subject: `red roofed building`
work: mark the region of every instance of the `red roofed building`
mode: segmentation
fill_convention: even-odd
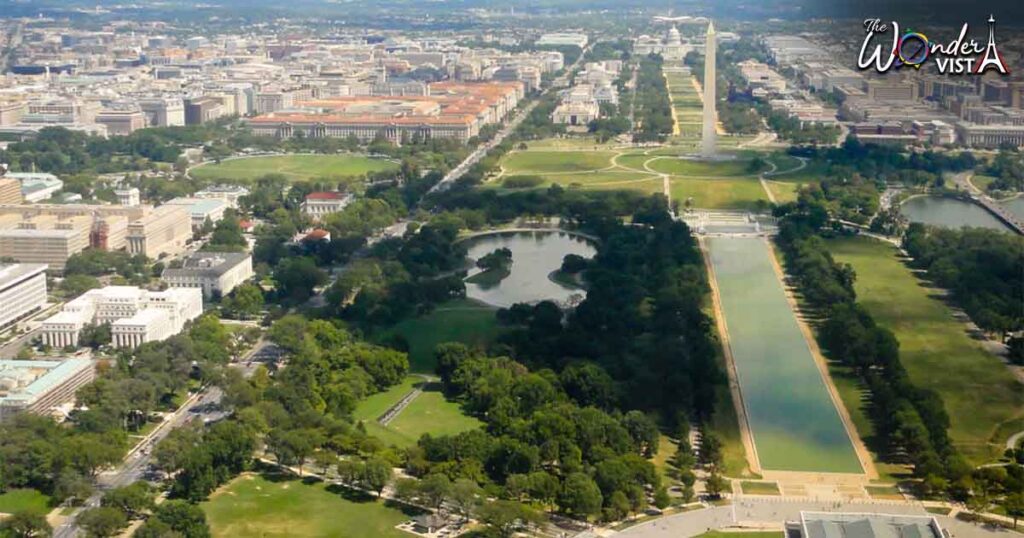
[[[287,138],[301,134],[310,138],[345,138],[354,136],[363,142],[370,142],[380,135],[397,144],[408,137],[455,139],[464,142],[477,135],[484,125],[500,122],[511,113],[524,94],[522,82],[463,83],[446,81],[429,84],[429,96],[355,96],[299,101],[294,110],[273,112],[247,120],[255,134]]]
[[[324,191],[319,192],[314,192],[307,195],[301,207],[302,213],[318,220],[327,214],[340,211],[349,204],[352,198],[350,194],[340,192]]]

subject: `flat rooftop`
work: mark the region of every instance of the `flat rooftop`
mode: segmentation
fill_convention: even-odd
[[[905,515],[864,513],[801,512],[802,538],[944,538],[943,532],[934,517]]]
[[[40,397],[83,370],[92,367],[91,359],[73,358],[59,360],[0,360],[0,406],[4,406],[19,403],[30,403]]]

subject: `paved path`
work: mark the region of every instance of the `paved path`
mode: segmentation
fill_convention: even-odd
[[[1015,449],[1020,441],[1024,440],[1024,431],[1022,431],[1012,435],[1007,441],[1006,446],[1007,449]]]

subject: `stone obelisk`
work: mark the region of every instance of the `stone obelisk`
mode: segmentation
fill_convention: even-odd
[[[703,122],[701,152],[702,158],[713,158],[716,153],[716,131],[715,127],[716,119],[716,37],[713,22],[709,22],[706,37],[703,94]]]

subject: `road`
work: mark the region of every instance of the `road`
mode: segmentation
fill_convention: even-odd
[[[583,61],[589,48],[583,50],[579,57],[572,65],[565,69],[565,73],[553,81],[551,85],[544,92],[516,114],[490,141],[479,146],[463,161],[453,169],[440,181],[429,190],[427,194],[431,194],[446,191],[461,177],[488,154],[490,150],[502,143],[506,137],[513,133],[518,127],[529,115],[540,102],[540,98],[550,92],[567,86],[570,74],[574,72]]]
[[[133,447],[119,466],[99,475],[96,480],[97,490],[81,507],[77,509],[61,524],[54,529],[53,538],[72,538],[78,535],[79,528],[74,524],[77,516],[86,509],[99,506],[103,493],[111,489],[124,486],[144,479],[152,461],[152,448],[165,438],[174,430],[190,423],[195,420],[200,420],[206,423],[215,422],[228,415],[219,405],[224,394],[218,387],[210,386],[192,396],[174,412],[159,426]],[[250,377],[259,365],[275,362],[283,353],[282,349],[262,337],[250,350],[231,366],[241,369],[245,377]]]
[[[79,529],[75,523],[78,515],[87,509],[99,506],[103,494],[110,489],[124,486],[144,479],[152,459],[151,449],[174,430],[195,420],[201,420],[205,422],[213,422],[224,417],[225,413],[218,405],[223,395],[222,391],[216,387],[209,387],[191,397],[159,426],[135,446],[127,455],[121,464],[114,469],[101,473],[96,480],[97,490],[84,504],[69,515],[64,522],[54,528],[53,538],[72,538],[78,535]]]

